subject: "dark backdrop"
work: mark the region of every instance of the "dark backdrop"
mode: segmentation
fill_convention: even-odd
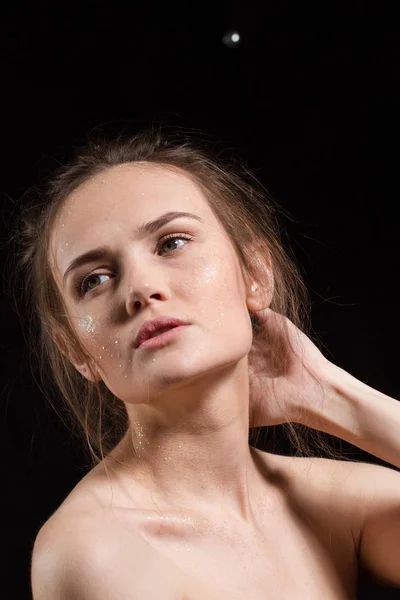
[[[293,219],[286,224],[296,256],[304,271],[313,301],[312,320],[328,351],[331,360],[366,383],[393,397],[400,398],[398,374],[399,304],[399,246],[398,169],[400,34],[398,15],[384,3],[342,2],[270,2],[128,3],[99,0],[62,3],[13,1],[2,6],[1,100],[2,104],[2,242],[13,201],[94,127],[109,122],[138,128],[155,118],[171,124],[199,128],[237,151]],[[84,474],[81,457],[69,446],[67,432],[45,405],[21,356],[24,345],[20,325],[4,296],[1,302],[1,445],[2,493],[1,528],[9,562],[1,562],[1,597],[8,600],[30,598],[29,563],[33,541],[39,528]],[[358,598],[400,598],[400,590],[386,590],[360,579]],[[222,36],[235,28],[242,38],[235,49],[223,45]],[[378,459],[344,444],[362,460],[385,464]],[[281,453],[291,452],[275,427]],[[2,265],[7,252],[2,244]]]

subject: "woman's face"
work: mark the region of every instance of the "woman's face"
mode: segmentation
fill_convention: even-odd
[[[116,396],[126,403],[146,403],[157,394],[165,394],[175,386],[188,386],[193,392],[205,381],[200,378],[222,369],[231,369],[248,354],[253,339],[249,313],[249,294],[238,259],[229,238],[213,213],[202,193],[184,172],[148,163],[129,163],[111,168],[93,177],[74,192],[67,200],[53,230],[50,242],[57,282],[65,301],[76,334],[93,359],[99,377]],[[162,348],[151,350],[133,346],[142,323],[160,316],[177,317],[189,323],[171,342]],[[192,213],[196,218],[181,216],[167,222],[158,230],[138,232],[140,227],[170,212]],[[68,268],[79,256],[102,246],[103,251],[67,274]],[[84,376],[90,378],[87,366],[73,363]],[[78,287],[79,281],[87,275],[87,279]]]

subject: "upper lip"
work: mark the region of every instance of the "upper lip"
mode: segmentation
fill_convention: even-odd
[[[156,331],[163,328],[168,327],[174,327],[189,324],[181,319],[167,316],[161,316],[152,320],[146,321],[140,328],[136,337],[135,342],[135,349],[143,342],[147,339]]]

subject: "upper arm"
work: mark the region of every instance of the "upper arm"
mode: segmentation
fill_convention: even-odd
[[[97,524],[96,531],[91,526],[87,530],[70,532],[61,527],[44,526],[36,539],[32,556],[31,577],[33,600],[101,600],[139,600],[143,598],[162,600],[174,600],[178,598],[171,574],[157,559],[155,553],[145,541],[138,537],[134,539],[124,531],[119,532],[113,527],[108,527],[105,521]]]
[[[322,489],[328,489],[328,498],[322,493],[321,498],[326,499],[329,506],[334,507],[342,522],[351,533],[359,567],[373,580],[382,585],[400,587],[400,472],[390,468],[368,463],[317,458],[319,459],[310,459],[312,466],[318,468],[315,472],[316,481],[323,481]]]
[[[384,585],[400,586],[400,473],[390,468],[361,462],[359,466],[360,482],[362,493],[359,501],[364,501],[363,514],[363,520],[360,533],[359,554],[360,564],[375,580]]]

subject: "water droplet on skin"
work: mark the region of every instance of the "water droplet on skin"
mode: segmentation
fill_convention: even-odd
[[[114,343],[117,344],[119,343],[117,339]]]
[[[99,359],[102,359],[102,356],[99,356]]]

